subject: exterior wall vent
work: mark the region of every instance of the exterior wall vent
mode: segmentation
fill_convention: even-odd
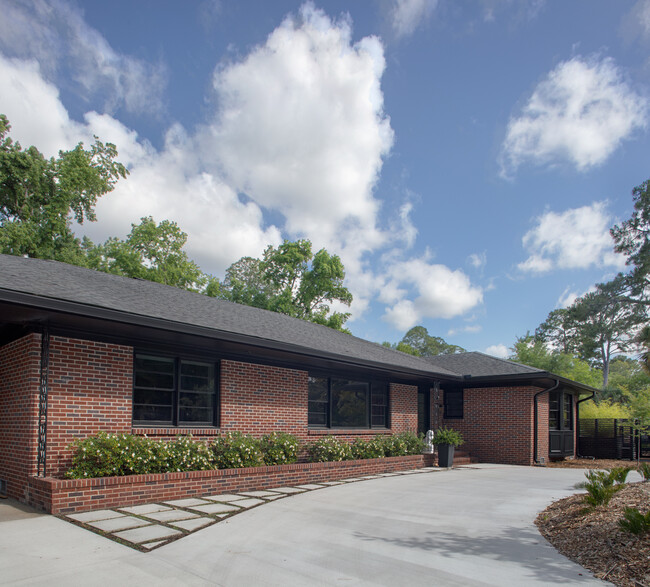
[[[5,496],[6,498],[7,492],[7,483],[5,479],[0,479],[0,496]]]

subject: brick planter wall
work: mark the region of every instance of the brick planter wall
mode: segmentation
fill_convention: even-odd
[[[433,455],[416,455],[412,456],[323,463],[301,463],[268,467],[217,470],[72,480],[33,477],[29,479],[29,504],[52,514],[67,514],[106,508],[122,507],[146,503],[206,495],[322,482],[382,473],[416,469],[433,464]]]

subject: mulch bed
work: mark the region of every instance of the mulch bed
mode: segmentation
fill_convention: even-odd
[[[629,587],[650,587],[650,533],[638,536],[624,531],[618,526],[625,507],[634,507],[645,514],[650,508],[650,482],[638,482],[628,484],[614,496],[608,505],[589,510],[583,500],[584,494],[577,494],[553,503],[538,516],[536,523],[541,533],[560,553],[588,569],[598,578],[609,581],[618,586]],[[592,467],[580,461],[565,461],[572,465],[581,462],[579,468],[611,468],[617,466],[631,466],[635,464],[628,461],[591,461]]]

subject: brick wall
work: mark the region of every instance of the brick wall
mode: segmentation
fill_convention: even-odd
[[[37,474],[38,444],[38,407],[40,374],[41,334],[30,334],[0,348],[0,479],[6,480],[8,496],[24,501],[27,497],[26,492],[28,476]]]
[[[472,388],[464,390],[464,408],[463,419],[443,419],[442,424],[453,428],[462,433],[465,440],[463,447],[481,462],[527,465],[533,464],[533,443],[534,433],[533,396],[542,388],[530,387],[495,387],[493,388]],[[543,394],[539,399],[539,427],[538,436],[540,456],[548,455],[548,401]]]
[[[390,418],[391,432],[396,433],[406,431],[410,431],[417,432],[418,424],[418,387],[401,384],[390,384]]]
[[[68,447],[73,440],[86,437],[101,431],[116,433],[131,433],[132,409],[132,347],[53,336],[50,340],[50,358],[48,399],[47,456],[47,475],[59,476],[69,467],[71,454]]]
[[[263,365],[223,360],[221,364],[221,430],[226,431],[237,431],[258,436],[275,431],[281,431],[293,434],[302,439],[306,437],[308,421],[308,372]]]
[[[239,491],[245,491],[329,481],[382,473],[416,469],[433,464],[430,455],[416,455],[412,456],[325,463],[309,463],[237,469],[201,471],[93,479],[64,480],[51,478],[30,478],[31,505],[54,514],[67,514],[98,509],[121,507],[151,502]]]

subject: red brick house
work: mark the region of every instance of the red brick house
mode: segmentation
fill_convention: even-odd
[[[69,443],[102,430],[166,438],[189,433],[202,440],[233,429],[259,436],[274,431],[287,431],[306,441],[331,433],[350,441],[360,436],[450,426],[463,432],[470,452],[481,461],[527,465],[574,454],[577,397],[591,395],[592,389],[543,371],[473,352],[422,360],[322,326],[259,309],[230,303],[155,283],[105,274],[56,262],[0,255],[0,491],[29,503],[29,478],[36,476],[60,477],[70,462]]]

